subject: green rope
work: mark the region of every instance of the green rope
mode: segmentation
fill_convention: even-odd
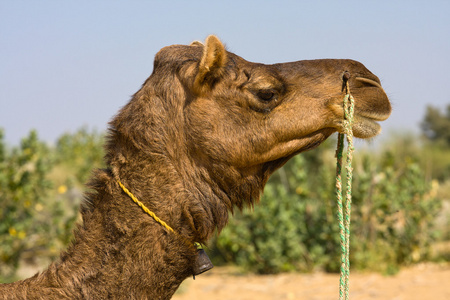
[[[336,154],[337,159],[336,182],[336,191],[338,211],[338,217],[340,233],[341,260],[339,294],[341,299],[349,300],[349,273],[350,265],[349,261],[350,227],[351,204],[352,174],[352,154],[354,149],[353,142],[353,133],[352,129],[354,109],[354,99],[350,93],[348,82],[346,84],[347,93],[344,98],[343,105],[344,109],[343,132],[338,134],[338,142]],[[345,199],[345,213],[343,206],[342,180],[341,176],[342,170],[342,164],[344,144],[344,135],[347,135],[347,146],[346,169],[347,177]]]

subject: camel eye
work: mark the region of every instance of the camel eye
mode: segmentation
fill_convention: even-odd
[[[266,102],[270,101],[274,98],[275,94],[273,90],[261,90],[259,91],[258,91],[257,95],[261,100]]]

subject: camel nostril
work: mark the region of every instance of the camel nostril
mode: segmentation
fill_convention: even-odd
[[[342,91],[346,90],[347,93],[348,91],[348,86],[351,75],[350,72],[346,71],[345,70],[342,76]]]
[[[344,82],[347,82],[350,78],[351,75],[350,74],[348,71],[345,71],[343,75],[343,78]]]
[[[361,77],[355,77],[355,80],[368,84],[372,85],[379,88],[383,90],[383,89],[380,83],[377,82],[373,80],[367,78]]]

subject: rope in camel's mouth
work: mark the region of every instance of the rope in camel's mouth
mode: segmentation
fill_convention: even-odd
[[[343,104],[344,111],[343,132],[338,134],[338,140],[336,154],[337,161],[336,168],[336,192],[338,212],[338,217],[340,234],[341,259],[339,293],[339,299],[349,300],[349,277],[350,267],[349,256],[350,234],[350,226],[351,204],[352,198],[351,194],[352,188],[352,162],[354,146],[353,145],[353,133],[352,129],[354,114],[354,99],[350,93],[349,82],[350,74],[345,71],[343,78],[346,89],[346,93],[344,97]],[[347,138],[346,169],[346,181],[345,204],[343,198],[342,175],[342,164],[344,152],[344,134]]]

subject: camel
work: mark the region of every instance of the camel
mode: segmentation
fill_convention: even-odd
[[[206,243],[211,236],[226,226],[229,213],[257,203],[269,176],[296,154],[316,147],[335,132],[342,132],[344,87],[343,75],[348,82],[355,100],[354,136],[365,139],[376,136],[380,131],[379,121],[383,121],[390,115],[391,105],[377,78],[359,62],[345,59],[327,59],[300,61],[268,65],[249,62],[227,50],[216,36],[210,35],[204,43],[196,42],[189,45],[174,45],[163,48],[155,56],[153,72],[140,89],[110,122],[105,157],[108,168],[94,171],[89,186],[91,190],[80,208],[82,221],[75,230],[72,244],[46,270],[22,281],[0,285],[0,299],[170,299],[182,281],[195,273],[198,251],[194,243]],[[127,189],[160,219],[170,226],[173,232],[156,221],[131,200],[119,183]]]

